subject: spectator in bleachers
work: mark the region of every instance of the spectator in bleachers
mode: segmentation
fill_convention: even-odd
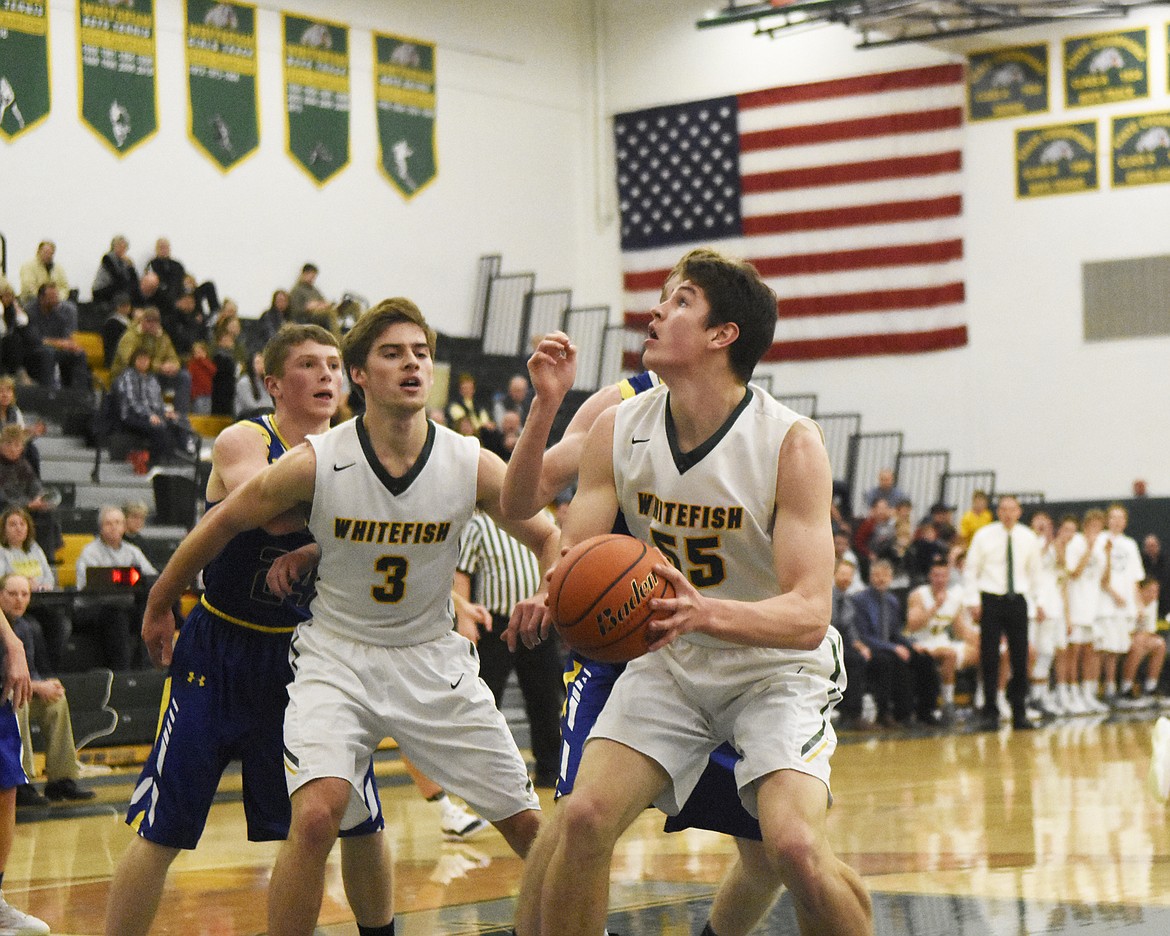
[[[886,727],[909,724],[916,710],[920,722],[932,724],[939,690],[938,675],[932,658],[912,644],[903,632],[904,617],[901,605],[889,589],[893,574],[889,562],[877,558],[870,568],[870,587],[851,598],[855,606],[858,635],[872,653],[868,669],[871,676],[870,689],[876,702],[879,723]]]
[[[471,431],[463,434],[478,435],[483,427],[495,428],[494,424],[486,408],[476,400],[476,380],[471,374],[466,372],[459,375],[457,385],[457,395],[449,401],[447,408],[448,425],[457,428],[462,420],[468,420]]]
[[[41,286],[50,282],[56,285],[61,296],[68,297],[70,292],[70,285],[63,269],[55,260],[55,243],[49,240],[44,240],[39,243],[34,257],[22,265],[20,272],[20,295],[25,302],[31,304],[38,295]]]
[[[0,609],[24,647],[31,679],[31,699],[17,710],[21,728],[24,769],[30,785],[36,776],[30,725],[39,725],[45,744],[45,797],[51,801],[83,801],[93,799],[96,794],[79,786],[80,772],[69,706],[64,687],[53,675],[53,670],[46,658],[44,637],[37,619],[26,616],[31,596],[29,581],[19,574],[11,573],[0,576]]]
[[[24,454],[27,432],[15,424],[0,428],[0,503],[5,507],[24,507],[35,518],[41,533],[41,542],[47,554],[53,557],[61,544],[61,532],[53,509],[55,505]]]
[[[121,374],[131,368],[132,355],[143,349],[149,356],[148,371],[154,375],[164,395],[169,394],[175,411],[184,416],[190,411],[191,399],[191,375],[182,365],[177,351],[170,337],[163,329],[159,310],[154,307],[147,307],[138,314],[136,323],[120,338],[111,370],[111,378],[116,381]]]
[[[906,634],[913,646],[931,657],[937,665],[941,682],[942,724],[953,723],[955,712],[954,700],[957,674],[960,670],[979,665],[979,636],[963,603],[963,586],[950,584],[950,569],[944,557],[931,567],[927,582],[915,588],[908,596]]]
[[[838,558],[835,563],[832,599],[831,625],[840,633],[843,651],[843,661],[847,678],[846,686],[841,703],[837,707],[841,715],[840,728],[854,728],[859,726],[863,709],[863,698],[867,691],[867,667],[872,655],[867,645],[861,640],[856,627],[856,610],[850,598],[855,581],[856,565],[848,559]]]
[[[131,365],[120,372],[110,388],[114,398],[114,413],[118,429],[138,438],[149,453],[151,462],[156,465],[170,460],[177,451],[193,452],[193,432],[184,414],[165,402],[161,385],[152,368],[153,345],[144,341],[133,347],[129,353]]]
[[[229,297],[225,297],[219,309],[209,318],[208,323],[214,338],[215,332],[215,327],[220,320],[239,317],[239,310],[238,305],[235,300]]]
[[[23,576],[28,581],[33,592],[51,591],[57,588],[54,571],[45,552],[36,540],[36,527],[30,513],[22,507],[9,507],[0,512],[0,575],[12,573]],[[72,624],[66,615],[55,606],[47,605],[38,612],[38,617],[45,634],[49,661],[53,669],[60,669]]]
[[[240,369],[240,361],[244,353],[239,340],[241,326],[238,317],[231,315],[219,317],[213,330],[212,360],[215,366],[215,373],[212,380],[211,413],[219,415],[233,415],[234,409],[236,384]]]
[[[963,515],[960,521],[959,535],[964,545],[969,546],[974,534],[981,528],[991,523],[993,519],[990,509],[990,502],[987,492],[977,488],[972,494],[970,507]]]
[[[28,312],[29,322],[27,334],[30,339],[26,352],[25,366],[30,376],[43,386],[64,386],[81,390],[91,390],[91,380],[86,352],[74,339],[78,322],[78,309],[71,301],[61,298],[55,283],[45,283],[40,288],[35,305]]]
[[[128,294],[119,292],[111,301],[113,310],[103,323],[101,331],[105,367],[111,370],[117,353],[118,343],[124,335],[134,324],[134,310]]]
[[[834,479],[832,483],[831,518],[835,530],[847,526],[852,529],[854,522],[854,517],[852,511],[852,498],[850,485],[844,480]]]
[[[273,292],[269,308],[260,315],[257,326],[252,335],[252,350],[259,353],[267,343],[289,320],[288,316],[290,304],[288,290],[278,289]]]
[[[238,379],[235,392],[235,416],[239,419],[248,418],[266,412],[272,412],[273,402],[265,386],[264,375],[264,357],[262,352],[257,352],[251,356],[248,366]]]
[[[211,357],[206,342],[198,341],[193,344],[186,366],[191,378],[191,412],[199,414],[210,414],[212,406],[212,395],[217,366]]]
[[[289,293],[289,304],[288,319],[295,323],[308,323],[321,325],[336,335],[340,335],[339,323],[336,307],[326,299],[316,285],[319,269],[312,263],[305,263],[299,276]]]
[[[928,520],[934,527],[937,533],[937,539],[948,548],[958,534],[953,522],[953,516],[954,508],[942,502],[938,502],[931,506]]]
[[[1165,619],[1170,615],[1170,559],[1163,550],[1162,543],[1157,534],[1149,533],[1142,539],[1142,559],[1145,576],[1159,581],[1159,594],[1158,613],[1160,618]]]
[[[26,365],[32,346],[33,339],[28,330],[28,315],[21,302],[16,298],[14,290],[7,280],[0,276],[0,355],[0,372],[13,376],[20,382],[25,384],[33,382],[26,371]]]
[[[155,255],[146,265],[145,270],[154,273],[158,279],[158,287],[154,303],[165,316],[173,311],[176,301],[183,291],[186,270],[182,263],[171,256],[171,246],[167,237],[159,237],[156,242]]]
[[[850,546],[851,532],[847,527],[834,533],[834,544],[835,562],[843,561],[848,562],[854,571],[846,591],[851,595],[864,590],[865,585],[858,573],[860,565],[858,558]]]
[[[187,284],[176,301],[174,309],[163,321],[164,329],[172,341],[177,354],[185,359],[190,355],[195,341],[210,341],[210,330],[207,325],[207,314],[199,308],[194,290]]]
[[[117,293],[126,293],[135,305],[143,305],[139,276],[133,261],[128,254],[130,242],[122,235],[116,235],[111,242],[111,248],[102,258],[92,286],[92,295],[95,302],[109,303]]]
[[[913,557],[910,550],[913,540],[913,533],[909,519],[905,515],[895,519],[893,536],[874,545],[873,555],[890,563],[892,578],[889,586],[890,590],[898,599],[900,606],[905,607],[907,598],[911,585],[911,573]]]
[[[16,403],[16,381],[12,376],[0,376],[0,427],[11,424],[18,426],[26,431],[25,455],[38,477],[41,476],[39,451],[35,444],[35,439],[44,435],[46,431],[46,424],[41,420],[36,420],[31,423],[26,423],[23,413]]]
[[[888,468],[879,469],[877,484],[866,492],[865,501],[867,508],[872,508],[876,500],[880,498],[886,500],[891,506],[895,506],[904,500],[908,501],[909,499],[905,492],[896,485],[894,469]]]
[[[121,670],[131,666],[140,667],[146,663],[147,655],[140,634],[145,592],[138,590],[129,595],[88,596],[85,604],[79,606],[77,628],[88,627],[98,630],[101,657],[99,664],[114,670]],[[157,571],[138,547],[124,541],[125,517],[121,509],[108,504],[99,510],[99,535],[83,548],[76,562],[77,589],[85,591],[88,570],[97,567],[134,567],[146,575],[157,575]]]
[[[871,506],[868,515],[858,524],[853,536],[852,545],[859,561],[863,579],[868,581],[870,562],[875,554],[875,550],[893,536],[893,515],[889,502],[879,497]]]
[[[144,500],[132,500],[125,503],[122,508],[125,521],[125,531],[123,535],[123,541],[142,548],[142,532],[145,527],[150,509]]]
[[[911,586],[913,588],[925,583],[929,577],[930,570],[936,562],[946,563],[949,549],[948,543],[940,539],[937,528],[929,519],[920,524],[908,549],[907,560]]]
[[[509,381],[505,392],[496,393],[493,397],[493,419],[497,425],[502,425],[504,420],[504,413],[511,412],[518,414],[521,425],[526,420],[532,397],[532,391],[528,378],[524,375],[513,375]]]
[[[220,304],[216,287],[213,281],[198,282],[195,277],[189,273],[185,276],[183,290],[184,294],[189,293],[194,296],[196,310],[205,322],[210,322],[211,318],[220,308]]]

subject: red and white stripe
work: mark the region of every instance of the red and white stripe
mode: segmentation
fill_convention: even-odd
[[[962,153],[964,81],[962,65],[942,65],[744,93],[738,97],[744,237],[714,242],[713,247],[752,260],[778,294],[779,318],[775,342],[765,360],[784,360],[927,351],[967,344],[963,270]],[[623,257],[627,326],[643,330],[668,272],[687,248],[679,246],[628,252]]]

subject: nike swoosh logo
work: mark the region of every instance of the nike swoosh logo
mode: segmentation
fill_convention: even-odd
[[[459,678],[453,683],[449,686],[452,690],[456,689],[460,684],[463,678],[463,674],[461,674]]]
[[[631,438],[631,444],[639,444],[649,442],[650,440],[649,438],[641,439],[635,438]]]
[[[344,470],[354,466],[357,463],[355,462],[344,465],[339,465],[335,464],[332,469],[336,472]]]

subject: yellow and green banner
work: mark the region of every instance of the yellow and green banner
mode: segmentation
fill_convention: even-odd
[[[1017,197],[1023,198],[1074,193],[1098,189],[1097,154],[1098,150],[1096,121],[1089,121],[1016,131],[1016,159]]]
[[[225,173],[259,148],[257,71],[256,7],[248,4],[213,0],[186,0],[185,35],[189,112],[188,134],[193,143]]]
[[[1170,111],[1113,118],[1111,146],[1112,170],[1112,183],[1114,187],[1126,187],[1170,182]]]
[[[50,89],[48,43],[48,0],[0,0],[0,137],[11,140],[35,127],[47,117],[50,109]]]
[[[1049,62],[1047,44],[1038,44],[985,51],[970,55],[967,70],[968,114],[970,120],[976,121],[1047,112],[1049,108],[1048,89]]]
[[[349,164],[350,75],[347,27],[341,24],[283,13],[284,67],[287,129],[286,148],[293,161],[319,185],[323,185]]]
[[[375,96],[379,146],[379,169],[405,198],[410,199],[437,176],[437,155],[435,137],[436,109],[435,74],[435,44],[398,36],[374,33]]]
[[[158,131],[154,0],[80,0],[78,6],[80,71],[80,119],[117,155],[124,156]]]
[[[1066,107],[1089,106],[1149,97],[1148,68],[1148,33],[1145,28],[1065,39],[1063,45]]]

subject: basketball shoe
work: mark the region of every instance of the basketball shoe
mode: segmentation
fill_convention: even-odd
[[[441,813],[440,825],[443,836],[447,841],[460,841],[469,839],[488,827],[489,823],[484,819],[476,815],[455,802],[450,797],[446,797],[440,803]]]
[[[40,919],[25,913],[13,907],[0,896],[0,936],[39,936],[50,933],[50,926]]]

